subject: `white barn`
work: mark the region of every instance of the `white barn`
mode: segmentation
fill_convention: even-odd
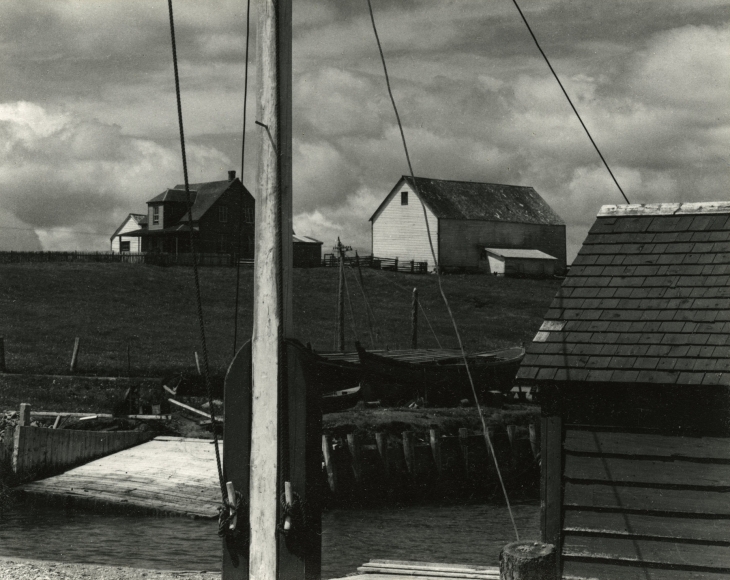
[[[111,251],[115,253],[127,252],[138,253],[142,251],[141,247],[142,237],[128,237],[123,235],[126,233],[139,230],[147,223],[147,215],[130,213],[110,238],[111,247]]]
[[[434,250],[442,270],[479,271],[484,248],[537,250],[555,258],[555,274],[562,274],[566,268],[566,242],[565,223],[532,187],[444,180],[416,177],[415,187],[411,176],[402,176],[371,217],[371,250],[374,257],[429,262],[429,270],[434,266],[424,216],[424,205],[427,216]]]

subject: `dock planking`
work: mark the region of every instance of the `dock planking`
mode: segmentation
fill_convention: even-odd
[[[138,511],[206,518],[217,518],[221,498],[218,484],[213,444],[212,440],[171,437],[162,436],[143,444],[91,462],[56,476],[22,485],[20,489],[28,495],[50,500],[67,501],[78,501],[100,507],[130,508]]]

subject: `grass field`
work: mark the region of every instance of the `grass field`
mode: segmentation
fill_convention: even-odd
[[[132,376],[159,376],[172,372],[195,370],[194,353],[201,350],[191,268],[114,264],[16,264],[0,266],[0,336],[4,337],[8,371],[16,373],[67,374],[75,337],[81,337],[78,373],[105,376],[127,375],[127,351],[129,347]],[[544,314],[560,283],[556,280],[525,280],[473,275],[444,275],[443,283],[467,350],[500,348],[531,340],[541,323]],[[419,313],[419,347],[437,347],[437,339],[444,348],[456,348],[457,342],[433,275],[418,276],[373,270],[363,270],[364,286],[375,320],[376,347],[410,348],[411,291],[416,287],[428,322]],[[330,268],[294,269],[294,336],[321,351],[334,350],[338,270]],[[233,353],[235,269],[203,267],[201,274],[203,308],[212,374],[223,376]],[[366,347],[371,345],[365,314],[365,302],[354,271],[347,271],[347,284],[355,320],[346,301],[347,350],[352,350],[356,334]],[[239,318],[239,344],[250,336],[252,321],[252,270],[242,268]]]

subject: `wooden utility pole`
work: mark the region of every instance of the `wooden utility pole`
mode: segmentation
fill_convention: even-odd
[[[344,253],[342,249],[342,245],[338,237],[339,268],[338,304],[337,316],[338,336],[338,350],[343,353],[345,349],[344,316]]]
[[[413,288],[412,307],[412,315],[411,319],[412,325],[412,348],[417,350],[418,346],[418,308],[419,304],[418,299],[418,292],[417,288]]]

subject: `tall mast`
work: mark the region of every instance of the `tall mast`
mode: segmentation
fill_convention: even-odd
[[[281,476],[287,478],[288,460],[281,448],[286,429],[283,413],[286,389],[283,338],[292,335],[291,271],[292,267],[292,177],[291,32],[291,0],[268,0],[258,3],[258,41],[259,87],[257,121],[263,126],[258,136],[260,147],[257,184],[256,233],[254,291],[254,317],[252,343],[252,422],[250,488],[250,524],[251,528],[249,572],[251,580],[277,580],[277,513]]]

